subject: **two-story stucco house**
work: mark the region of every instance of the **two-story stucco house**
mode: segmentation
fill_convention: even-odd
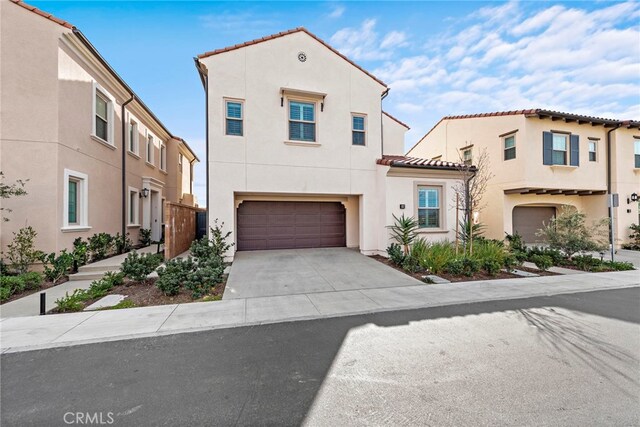
[[[529,244],[539,241],[536,231],[556,214],[556,210],[563,205],[570,205],[586,213],[589,221],[612,215],[614,240],[617,246],[628,240],[629,226],[639,221],[638,203],[634,200],[640,192],[640,122],[608,119],[537,109],[504,112],[444,117],[409,151],[409,155],[452,160],[463,158],[471,161],[485,149],[489,157],[491,171],[494,176],[489,182],[484,201],[487,207],[481,212],[479,221],[487,225],[487,237],[502,239],[506,233],[519,232]],[[609,211],[609,193],[619,195],[619,206]]]
[[[304,28],[298,28],[263,38],[199,55],[195,61],[205,87],[207,102],[208,152],[207,156],[209,225],[217,218],[234,234],[236,244],[227,255],[232,258],[236,250],[327,247],[344,246],[358,249],[365,254],[384,254],[389,242],[389,227],[393,222],[393,216],[408,215],[419,219],[421,234],[431,240],[454,239],[455,211],[450,208],[452,188],[459,178],[457,166],[451,163],[403,157],[406,125],[382,111],[382,101],[389,90],[384,83],[354,63]]]
[[[141,228],[151,229],[153,239],[161,239],[163,215],[162,205],[165,200],[193,204],[193,166],[197,158],[184,140],[173,135],[110,66],[79,30],[66,22],[19,1],[0,2],[1,58],[0,99],[2,112],[0,122],[0,169],[9,183],[17,179],[27,180],[27,196],[2,200],[3,207],[11,209],[10,221],[0,224],[1,248],[5,248],[19,228],[30,225],[38,232],[36,248],[49,252],[71,247],[74,239],[102,232],[129,233],[135,243]]]

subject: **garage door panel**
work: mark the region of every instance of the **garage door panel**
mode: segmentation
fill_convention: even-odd
[[[295,248],[338,247],[346,245],[346,218],[344,206],[337,202],[258,202],[246,201],[241,204],[237,211],[237,222],[238,250],[284,249]]]
[[[544,239],[536,235],[537,231],[550,223],[551,219],[555,216],[555,207],[538,207],[518,206],[513,209],[513,230],[522,236],[525,243],[544,243]]]

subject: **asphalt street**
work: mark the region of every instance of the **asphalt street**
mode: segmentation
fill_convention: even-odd
[[[195,333],[5,354],[0,359],[0,421],[2,426],[129,425],[311,426],[406,425],[640,425],[640,287],[625,289],[481,303],[207,331]]]

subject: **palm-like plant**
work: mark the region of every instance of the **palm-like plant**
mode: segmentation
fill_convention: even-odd
[[[393,238],[398,244],[402,245],[405,255],[409,254],[409,248],[417,236],[416,231],[418,228],[418,222],[412,217],[406,217],[404,214],[399,218],[393,215],[394,220],[394,224],[387,227],[391,230],[391,234]]]

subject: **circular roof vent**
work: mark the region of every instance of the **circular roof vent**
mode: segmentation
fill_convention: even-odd
[[[306,53],[302,52],[299,52],[298,55],[298,60],[301,62],[305,62],[307,60],[307,56]]]

